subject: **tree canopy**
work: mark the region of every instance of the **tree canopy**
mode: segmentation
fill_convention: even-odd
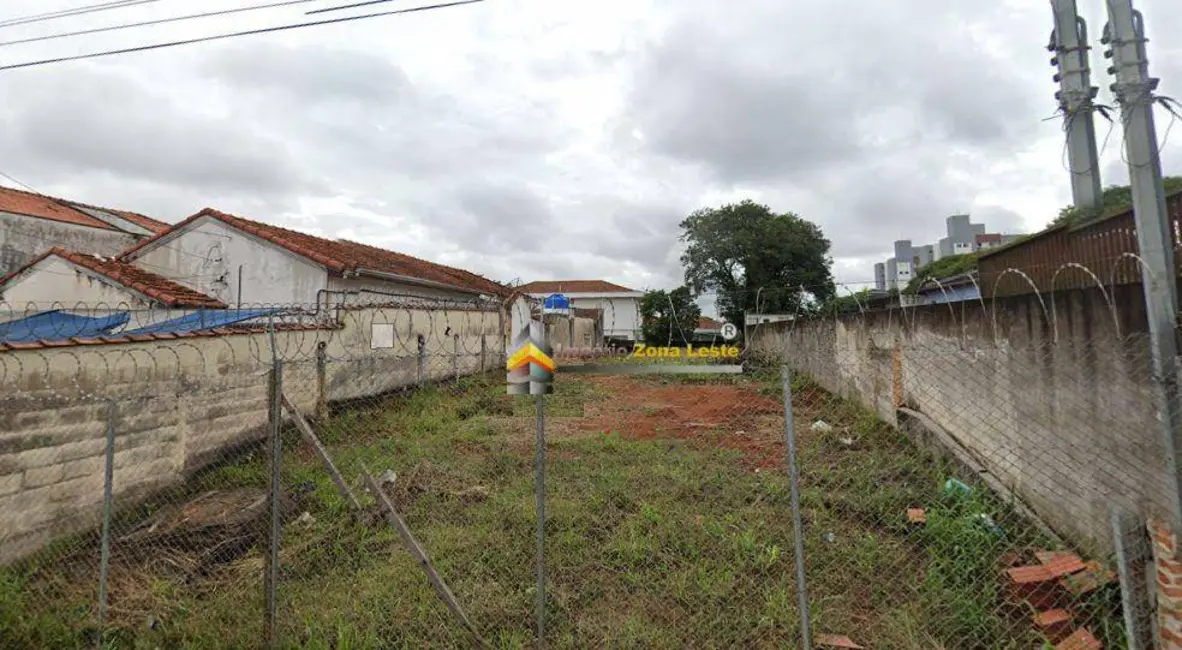
[[[643,338],[645,342],[651,345],[663,345],[684,346],[690,344],[701,313],[699,306],[693,300],[689,287],[683,286],[671,291],[657,290],[647,291],[642,298],[640,305]]]
[[[1101,195],[1102,202],[1101,213],[1107,215],[1122,212],[1132,207],[1131,185],[1113,185],[1104,189]],[[1092,215],[1085,210],[1080,209],[1073,205],[1068,205],[1061,209],[1057,218],[1051,222],[1050,227],[1057,226],[1066,223],[1074,223],[1084,220]],[[1163,179],[1164,192],[1168,194],[1182,190],[1182,176],[1168,176]]]
[[[767,313],[799,313],[830,302],[836,293],[831,272],[830,243],[817,225],[793,213],[776,214],[767,206],[745,200],[739,203],[697,210],[681,222],[681,240],[688,245],[681,258],[687,284],[694,295],[712,291],[717,293],[719,313],[729,322],[742,324],[744,312],[757,310]]]

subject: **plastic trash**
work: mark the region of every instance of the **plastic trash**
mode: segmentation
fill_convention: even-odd
[[[823,540],[827,542],[832,543],[836,541],[836,534],[829,532],[827,532],[822,535]]]
[[[950,496],[965,497],[971,495],[973,491],[972,487],[955,478],[948,478],[945,483],[943,490],[946,495]]]
[[[996,536],[1000,538],[1005,536],[1005,532],[1003,528],[993,520],[990,515],[984,513],[980,513],[972,516],[974,520],[979,522],[988,530]]]
[[[826,433],[833,430],[833,426],[822,420],[817,420],[811,425],[810,429],[815,432]]]

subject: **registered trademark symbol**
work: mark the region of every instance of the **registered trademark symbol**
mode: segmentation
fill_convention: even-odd
[[[738,327],[732,323],[724,323],[721,328],[720,333],[723,338],[727,340],[732,340],[738,336]]]

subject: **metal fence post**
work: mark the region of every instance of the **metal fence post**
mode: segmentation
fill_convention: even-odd
[[[453,351],[452,360],[453,378],[455,383],[458,384],[460,376],[458,364],[459,350],[459,335],[453,335]]]
[[[106,451],[104,475],[103,510],[101,545],[99,597],[97,647],[102,649],[108,602],[108,583],[109,573],[111,525],[113,505],[113,471],[114,467],[116,403],[114,399],[108,400],[106,432]]]
[[[544,395],[535,395],[537,428],[536,433],[536,494],[537,528],[536,612],[537,644],[539,648],[545,647],[545,590],[546,584],[545,561],[545,487],[544,478],[545,460]]]
[[[315,415],[316,419],[323,420],[328,417],[327,372],[327,343],[321,340],[317,345],[315,355],[317,375],[317,399],[315,411]]]
[[[486,370],[486,335],[482,334],[480,341],[480,371],[482,375]]]
[[[789,470],[791,501],[794,535],[794,549],[799,612],[801,627],[801,642],[803,650],[811,650],[810,610],[807,595],[801,508],[800,504],[796,441],[793,421],[790,372],[786,365],[781,367],[785,421],[785,436],[787,451],[787,462]]]
[[[277,640],[276,628],[278,603],[277,598],[277,589],[279,578],[279,558],[281,527],[281,496],[282,426],[282,361],[277,359],[272,362],[268,386],[269,392],[268,427],[270,450],[269,508],[270,512],[269,548],[264,579],[265,595],[265,634],[267,647],[274,647]]]
[[[1146,532],[1140,516],[1114,508],[1111,514],[1111,524],[1121,590],[1122,607],[1129,650],[1146,650],[1153,647],[1152,630],[1153,612],[1149,594],[1149,578],[1152,564]]]
[[[416,384],[420,386],[424,383],[426,356],[426,350],[425,337],[420,333],[417,337]]]

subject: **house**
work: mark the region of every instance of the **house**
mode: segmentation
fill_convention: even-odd
[[[235,307],[270,305],[316,305],[326,302],[394,302],[412,299],[440,299],[464,301],[507,297],[509,288],[474,273],[371,246],[344,240],[332,240],[248,219],[206,208],[120,254],[119,261],[151,271]]]
[[[7,306],[7,313],[0,315],[0,320],[7,321],[10,317],[59,310],[72,311],[98,317],[117,312],[130,312],[131,327],[146,325],[176,316],[175,310],[186,312],[199,309],[224,309],[228,306],[221,301],[133,265],[110,258],[54,247],[0,280],[0,298]]]
[[[720,342],[724,340],[721,333],[723,323],[706,316],[700,316],[693,334],[693,341],[709,343],[712,342]]]
[[[643,292],[602,280],[561,280],[557,281],[533,281],[522,286],[518,289],[534,299],[542,300],[554,294],[562,294],[566,296],[572,309],[600,309],[601,330],[606,339],[622,342],[634,342],[642,340],[640,317],[640,302]]]
[[[167,224],[138,213],[100,207],[0,186],[0,276],[10,274],[52,248],[59,247],[69,250],[108,256],[115,255],[142,240],[168,228]]]

